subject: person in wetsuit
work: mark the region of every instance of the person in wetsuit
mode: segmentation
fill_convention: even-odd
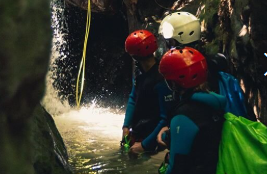
[[[130,151],[134,153],[140,153],[146,151],[153,151],[156,149],[157,145],[156,137],[162,127],[166,126],[166,116],[165,111],[169,104],[173,101],[172,92],[168,88],[164,82],[162,75],[158,71],[158,63],[153,55],[153,54],[157,49],[157,42],[155,36],[150,32],[146,30],[138,30],[131,33],[127,38],[125,42],[125,49],[128,54],[137,62],[138,67],[141,71],[141,73],[135,76],[133,80],[133,84],[132,89],[128,102],[124,121],[123,126],[123,138],[130,133],[130,129],[132,128],[132,132],[134,139],[137,141],[131,146]]]
[[[201,26],[199,20],[193,15],[191,13],[178,11],[167,14],[162,21],[159,28],[158,32],[160,36],[164,38],[166,44],[165,49],[190,47],[194,48],[200,51],[205,57],[207,61],[209,74],[208,77],[208,81],[210,88],[210,90],[225,96],[227,97],[226,111],[238,116],[242,116],[253,121],[256,121],[256,117],[251,106],[249,106],[248,101],[245,97],[243,92],[237,79],[228,73],[228,62],[226,57],[222,53],[218,53],[211,55],[206,54],[202,48],[204,44],[201,40]]]
[[[208,86],[206,82],[207,78],[207,62],[203,55],[198,51],[190,47],[186,47],[182,49],[172,49],[165,53],[160,62],[159,67],[159,71],[164,77],[170,89],[175,91],[177,103],[168,114],[168,127],[165,127],[161,130],[169,130],[170,141],[169,146],[169,155],[167,156],[168,164],[166,174],[215,174],[217,165],[219,144],[221,137],[222,126],[224,121],[223,116],[226,103],[226,98],[213,92],[209,92]],[[166,145],[162,137],[162,133],[165,131],[160,131],[158,138],[158,142],[163,145]]]

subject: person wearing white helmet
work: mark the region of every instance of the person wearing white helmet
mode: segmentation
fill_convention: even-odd
[[[186,12],[175,12],[166,16],[162,21],[159,28],[158,33],[162,35],[165,39],[173,39],[179,43],[180,44],[187,44],[200,40],[201,33],[201,29],[199,20],[195,16],[190,13]],[[178,45],[174,45],[172,46],[176,46]]]
[[[176,12],[170,13],[164,17],[159,27],[158,33],[163,37],[166,42],[167,50],[175,47],[178,48],[191,47],[200,51],[206,57],[208,66],[209,73],[208,80],[211,90],[219,94],[227,96],[228,102],[226,107],[226,111],[230,112],[236,115],[242,116],[248,119],[255,121],[256,117],[252,109],[246,101],[242,90],[237,79],[228,73],[228,61],[226,57],[221,53],[217,53],[214,55],[210,55],[206,54],[202,47],[205,44],[201,42],[201,27],[199,19],[191,13],[178,11],[180,12]]]

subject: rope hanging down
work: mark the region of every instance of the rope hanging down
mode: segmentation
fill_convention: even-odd
[[[91,13],[90,4],[90,0],[88,0],[88,6],[87,17],[86,28],[84,44],[83,51],[82,59],[80,65],[77,79],[76,88],[76,102],[78,109],[80,106],[80,104],[83,91],[84,86],[85,70],[85,62],[86,54],[87,44],[89,33],[90,26],[91,20]],[[81,82],[80,81],[80,76],[81,78]],[[81,86],[78,85],[81,83],[81,85]],[[82,71],[82,75],[81,73]]]

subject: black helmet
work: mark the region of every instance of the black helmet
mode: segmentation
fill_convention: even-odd
[[[217,53],[216,55],[212,56],[207,56],[207,60],[208,68],[211,73],[215,72],[219,72],[221,71],[226,72],[228,69],[228,61],[225,55],[221,53]]]

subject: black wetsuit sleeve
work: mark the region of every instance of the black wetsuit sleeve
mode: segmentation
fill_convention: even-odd
[[[129,97],[126,110],[125,116],[124,120],[123,127],[130,127],[133,119],[133,115],[135,108],[135,88],[134,83],[132,89],[132,90],[129,96]]]

